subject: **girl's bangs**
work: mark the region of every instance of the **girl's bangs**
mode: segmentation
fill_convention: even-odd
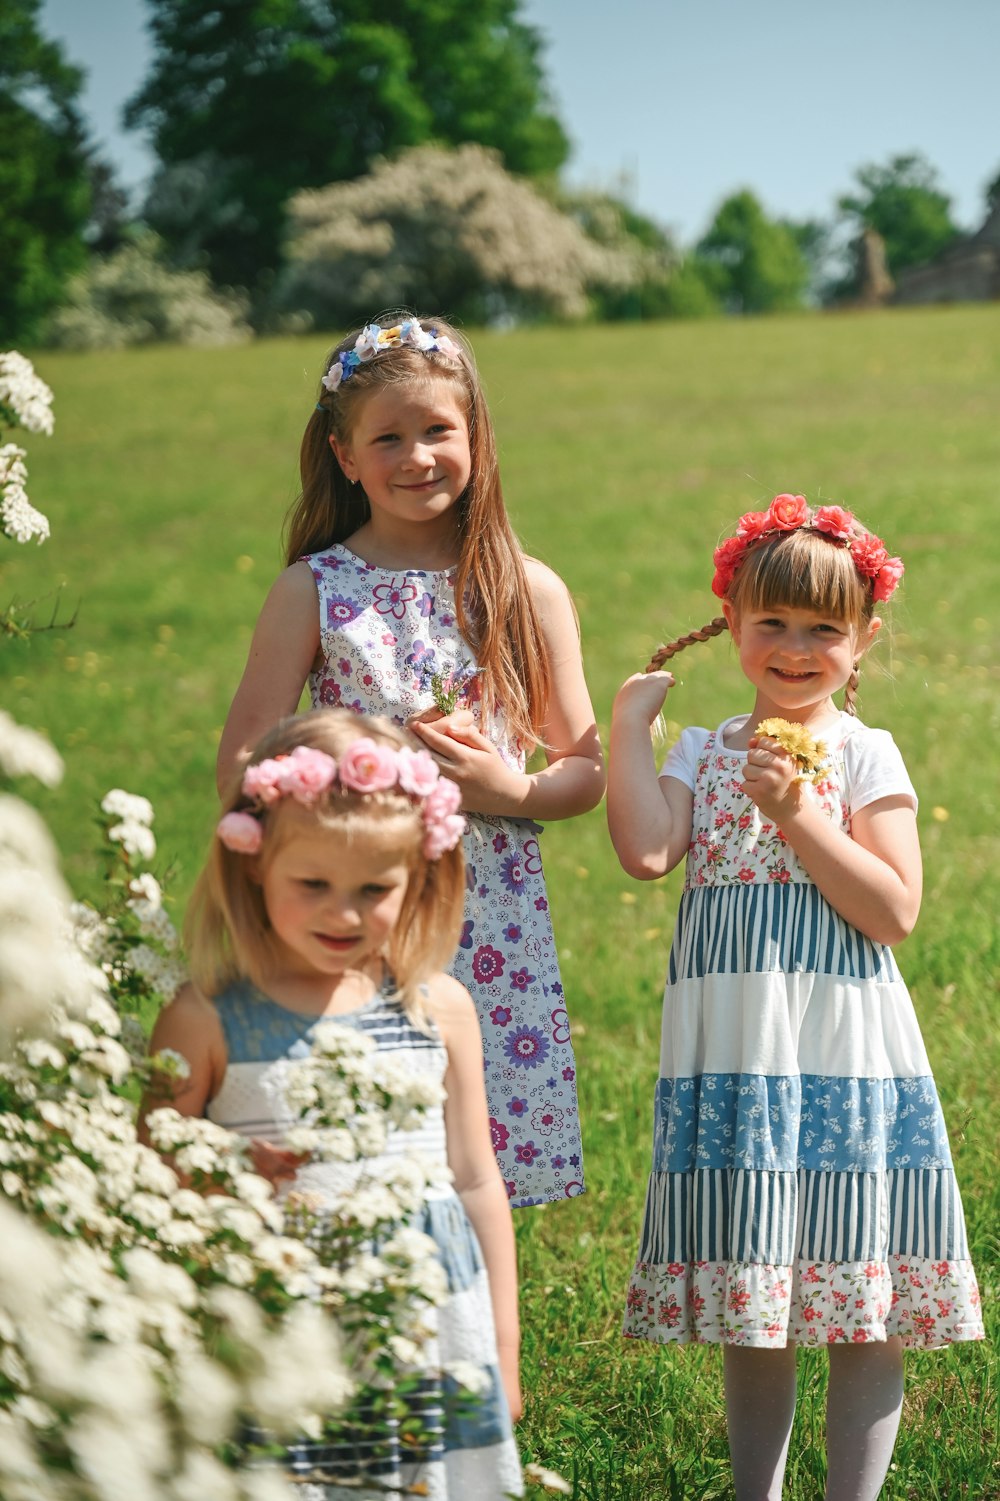
[[[809,610],[819,614],[856,622],[864,620],[870,612],[870,602],[848,549],[815,533],[800,530],[751,550],[730,591],[730,598],[742,609],[758,610],[778,607]]]

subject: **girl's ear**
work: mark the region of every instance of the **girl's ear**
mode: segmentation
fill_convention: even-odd
[[[357,477],[357,467],[354,461],[350,445],[341,442],[331,433],[329,439],[330,447],[342,471],[349,482],[354,483]]]
[[[864,631],[859,634],[856,654],[859,659],[869,649],[882,625],[881,617],[873,616]]]
[[[722,610],[728,626],[730,634],[737,647],[739,646],[740,637],[739,630],[739,616],[731,603],[727,600],[723,600],[722,605]]]

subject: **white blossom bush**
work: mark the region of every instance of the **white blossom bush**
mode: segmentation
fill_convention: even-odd
[[[597,244],[525,181],[504,171],[498,153],[476,144],[451,150],[424,145],[377,164],[368,176],[294,194],[288,206],[287,264],[279,283],[278,302],[283,309],[307,313],[318,326],[345,326],[371,314],[372,309],[403,305],[479,321],[540,316],[575,318],[587,315],[591,288],[630,285],[641,273],[634,257],[621,247]]]
[[[87,269],[69,281],[64,305],[53,314],[46,327],[44,342],[51,347],[80,350],[118,348],[155,342],[171,342],[204,347],[242,343],[252,336],[246,320],[247,302],[242,296],[214,288],[206,272],[172,270],[160,261],[157,237],[147,233],[105,259],[95,258]]]
[[[5,427],[20,426],[29,432],[51,435],[54,424],[51,389],[36,374],[30,361],[16,351],[0,351],[0,434]],[[5,443],[0,446],[0,531],[10,539],[23,544],[36,538],[39,544],[50,536],[48,519],[30,503],[27,493],[26,450],[13,443]]]

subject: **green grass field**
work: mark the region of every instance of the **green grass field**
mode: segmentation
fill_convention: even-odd
[[[787,489],[853,507],[904,557],[908,573],[861,689],[861,716],[894,732],[920,794],[926,885],[921,923],[900,951],[944,1102],[989,1324],[996,1328],[1000,818],[1000,522],[1000,307],[488,334],[475,340],[498,433],[507,502],[525,546],[564,575],[578,602],[589,681],[602,727],[619,681],[644,664],[654,643],[711,617],[711,549],[740,513]],[[96,356],[39,356],[35,366],[56,392],[56,436],[28,440],[29,494],[53,525],[49,544],[0,548],[0,606],[17,597],[39,623],[76,616],[74,625],[0,646],[0,701],[20,722],[46,730],[68,761],[62,787],[31,794],[59,838],[70,883],[80,895],[97,893],[95,802],[114,785],[153,799],[162,866],[172,865],[179,913],[214,821],[214,751],[261,600],[280,564],[279,527],[296,490],[298,441],[312,405],[325,342],[309,339],[209,352],[155,349]],[[580,1501],[730,1497],[718,1351],[625,1345],[617,1335],[623,1291],[638,1232],[648,1159],[663,971],[681,879],[638,886],[618,870],[601,812],[547,830],[546,863],[579,1062],[589,1193],[576,1202],[518,1212],[527,1413],[520,1430],[524,1455],[576,1478]],[[907,1405],[885,1498],[997,1497],[996,1355],[989,1344],[907,1357]],[[726,638],[681,657],[669,709],[678,722],[713,724],[751,702]],[[825,1357],[800,1358],[800,1400],[784,1495],[810,1501],[822,1494]]]

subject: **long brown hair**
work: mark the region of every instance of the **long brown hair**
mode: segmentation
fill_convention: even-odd
[[[455,583],[457,627],[475,654],[485,714],[498,710],[505,716],[513,733],[528,749],[537,740],[547,712],[552,678],[540,626],[524,569],[524,555],[510,525],[503,498],[492,422],[470,346],[457,330],[441,318],[421,318],[424,328],[451,338],[461,351],[458,362],[441,352],[420,352],[404,345],[386,350],[356,368],[333,394],[320,385],[316,407],[306,427],[300,450],[301,493],[289,514],[286,529],[287,564],[349,538],[370,518],[370,505],[362,489],[349,483],[330,447],[329,437],[348,444],[358,408],[367,396],[388,386],[425,384],[429,377],[449,382],[459,391],[468,422],[471,463],[470,481],[458,502],[459,557]],[[324,375],[341,353],[352,349],[361,330],[355,330],[338,343],[324,365]],[[415,316],[410,312],[379,315],[383,328]]]
[[[871,586],[857,570],[849,549],[830,536],[803,526],[793,531],[768,535],[750,546],[724,597],[737,615],[750,611],[780,607],[805,609],[846,621],[862,637],[875,612]],[[722,633],[729,629],[724,616],[717,616],[705,626],[656,649],[645,671],[656,671],[681,650]],[[859,674],[857,661],[845,688],[844,711],[855,716]]]
[[[387,839],[410,861],[411,873],[400,915],[387,943],[386,962],[401,1000],[415,1018],[421,1018],[419,986],[451,961],[460,935],[465,892],[464,862],[461,844],[432,860],[423,854],[424,829],[420,809],[398,788],[376,793],[352,793],[338,785],[306,811],[288,797],[255,814],[265,832],[258,861],[267,863],[296,824],[306,817],[353,840]],[[245,977],[264,990],[277,953],[262,893],[251,858],[226,847],[216,836],[192,896],[185,919],[185,938],[193,982],[207,996],[215,996],[231,982]],[[255,748],[249,764],[288,754],[297,746],[310,746],[338,758],[350,743],[365,735],[394,749],[419,748],[414,736],[380,716],[360,717],[347,709],[321,709],[281,721]],[[241,791],[242,765],[222,809],[224,814],[251,806]]]

